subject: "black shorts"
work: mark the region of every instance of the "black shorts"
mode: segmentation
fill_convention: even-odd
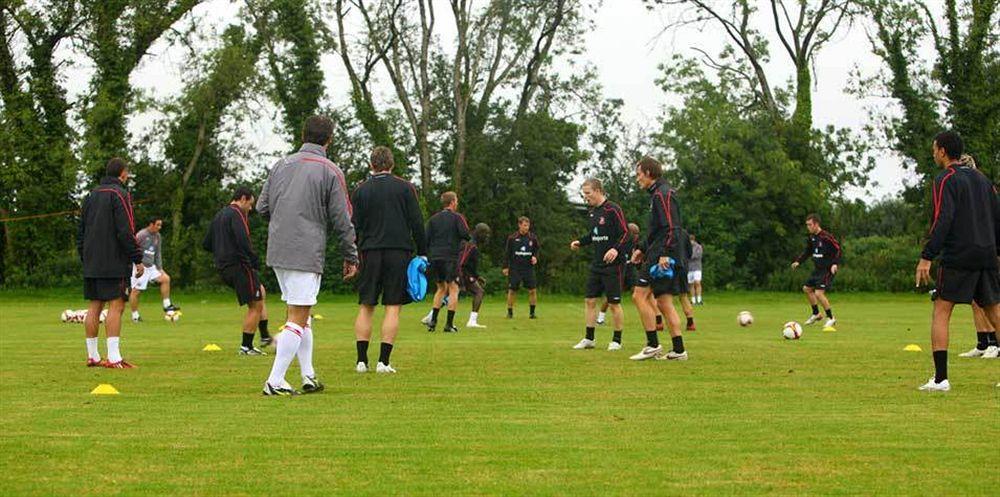
[[[106,302],[121,299],[128,300],[130,292],[130,277],[125,277],[121,278],[84,278],[84,299],[90,301],[99,301]]]
[[[630,290],[636,285],[638,277],[638,272],[635,264],[625,264],[624,271],[623,290]]]
[[[622,291],[624,283],[624,265],[617,265],[617,266],[594,269],[592,268],[586,285],[585,296],[588,299],[597,298],[603,295],[606,296],[609,303],[616,304],[621,303],[622,297]]]
[[[969,270],[939,267],[936,283],[937,297],[950,302],[967,304],[974,302],[982,307],[988,306],[1000,302],[1000,272],[996,269]]]
[[[378,305],[380,296],[382,305],[403,305],[413,302],[408,291],[407,270],[411,257],[410,251],[393,249],[376,249],[362,252],[360,259],[360,275],[357,286],[359,297],[359,305]]]
[[[664,295],[679,295],[688,293],[687,272],[686,268],[678,266],[674,266],[674,274],[672,278],[667,278],[653,279],[649,274],[649,266],[643,264],[637,268],[638,276],[634,286],[643,288],[650,287],[655,298]]]
[[[261,289],[261,282],[258,271],[247,266],[239,264],[240,265],[231,265],[219,270],[220,277],[228,286],[234,289],[237,297],[238,304],[241,306],[254,302],[262,300],[263,296]]]
[[[450,283],[458,280],[458,260],[442,259],[430,260],[429,274],[433,275],[433,281]]]
[[[827,269],[815,269],[803,286],[820,290],[829,290],[832,286],[834,275]]]
[[[522,285],[529,290],[537,288],[537,282],[533,266],[525,269],[518,269],[511,267],[509,270],[509,284],[508,289],[517,291]]]

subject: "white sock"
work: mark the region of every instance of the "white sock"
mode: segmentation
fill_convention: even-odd
[[[132,311],[132,319],[135,320],[139,319],[140,315],[139,311],[137,309],[136,311]]]
[[[170,307],[171,305],[171,299],[169,298],[164,298],[163,301],[163,307]]]
[[[97,361],[101,360],[98,347],[98,337],[88,338],[90,337],[86,338],[86,343],[88,358]]]
[[[315,371],[313,367],[312,357],[313,353],[313,335],[311,327],[306,327],[302,333],[300,345],[296,354],[299,362],[302,378],[315,376]]]
[[[279,386],[283,384],[287,370],[292,361],[295,357],[301,342],[301,336],[305,331],[296,324],[291,322],[286,322],[282,330],[276,337],[276,346],[275,359],[267,382],[273,386]]]
[[[603,312],[599,312],[597,318],[598,321],[603,321],[605,318],[606,314]]]
[[[478,323],[478,312],[471,312],[470,315],[469,319],[469,323]]]
[[[119,347],[119,337],[108,337],[106,341],[108,353],[107,354],[108,360],[113,363],[120,362],[122,358]]]

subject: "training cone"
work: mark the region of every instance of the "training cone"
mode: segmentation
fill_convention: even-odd
[[[221,351],[222,349],[217,344],[211,343],[205,346],[202,350],[205,351]]]
[[[923,350],[922,349],[919,345],[915,344],[910,344],[905,346],[903,350],[905,351],[914,352],[920,352]]]
[[[311,317],[316,320],[322,320],[324,319],[323,315],[319,314],[315,314],[311,316]]]
[[[833,332],[837,331],[834,327],[830,326],[827,326],[823,328],[824,333],[825,332]]]
[[[118,395],[119,391],[110,384],[100,384],[93,389],[90,393],[94,395]]]

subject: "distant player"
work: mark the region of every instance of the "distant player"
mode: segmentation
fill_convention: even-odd
[[[325,263],[328,225],[336,232],[343,260],[342,276],[345,280],[355,277],[358,262],[354,228],[351,222],[351,207],[343,171],[326,157],[326,149],[333,137],[333,123],[328,117],[312,116],[305,121],[302,136],[303,144],[297,152],[280,160],[271,170],[257,201],[257,212],[269,219],[267,255],[267,263],[275,272],[287,309],[287,321],[276,338],[275,358],[271,372],[263,388],[264,395],[293,395],[298,393],[285,379],[285,373],[296,356],[300,365],[303,393],[321,392],[324,386],[316,377],[312,359],[314,339],[310,316],[311,309],[316,304]]]
[[[690,234],[689,238],[692,254],[688,261],[687,267],[688,271],[689,294],[694,305],[703,305],[702,290],[702,265],[704,249],[702,245],[698,243],[694,234]]]
[[[427,223],[426,235],[428,243],[428,256],[430,264],[430,271],[436,283],[436,290],[433,300],[432,318],[426,329],[430,332],[435,331],[439,312],[442,306],[442,300],[446,294],[449,298],[446,324],[443,331],[447,333],[459,331],[454,324],[454,317],[457,309],[459,288],[458,265],[459,254],[462,242],[471,238],[467,222],[461,214],[457,212],[458,198],[455,193],[449,191],[441,195],[443,209],[430,217]]]
[[[943,170],[933,182],[933,216],[928,240],[924,246],[916,271],[916,286],[930,282],[932,261],[939,258],[931,332],[935,376],[918,389],[926,391],[950,391],[947,366],[948,354],[949,323],[955,303],[976,303],[981,307],[984,315],[996,330],[1000,323],[1000,271],[997,264],[998,249],[997,236],[1000,231],[1000,202],[993,186],[985,176],[959,161],[965,146],[957,133],[945,131],[935,137],[932,149],[934,160]]]
[[[480,309],[485,295],[484,282],[478,271],[479,263],[479,244],[486,243],[491,232],[490,227],[484,223],[479,223],[474,227],[472,239],[463,244],[459,262],[459,273],[462,290],[472,296],[472,310],[466,326],[470,328],[486,328],[486,326],[479,324],[478,319]]]
[[[162,300],[164,312],[180,311],[180,307],[173,305],[170,298],[170,288],[171,278],[163,268],[161,237],[160,233],[163,222],[161,218],[154,218],[145,228],[136,233],[135,237],[143,252],[143,264],[145,268],[141,276],[131,275],[131,290],[129,301],[133,323],[141,321],[139,309],[139,301],[140,293],[146,289],[150,281],[158,284]]]
[[[210,225],[202,244],[203,248],[213,254],[214,263],[223,281],[235,291],[238,304],[247,306],[248,310],[242,326],[242,341],[239,350],[239,355],[254,356],[267,355],[253,345],[255,333],[258,329],[261,335],[261,346],[267,346],[271,341],[267,328],[265,290],[259,276],[260,260],[252,245],[248,216],[254,204],[255,199],[253,194],[247,187],[240,187],[235,190],[231,202],[216,213]]]
[[[353,196],[354,212],[352,219],[357,231],[359,249],[362,255],[361,273],[358,283],[359,309],[355,324],[357,359],[355,369],[359,374],[369,371],[367,353],[371,337],[375,307],[380,301],[386,310],[381,329],[380,353],[376,373],[396,373],[390,361],[399,326],[399,317],[402,306],[412,301],[407,289],[407,269],[414,252],[419,256],[427,256],[427,247],[423,218],[415,188],[412,184],[392,174],[394,160],[391,148],[380,146],[373,150],[370,160],[370,177],[356,189]]]
[[[633,292],[633,297],[646,333],[647,343],[640,352],[631,356],[631,360],[644,360],[654,358],[660,360],[688,360],[688,355],[684,346],[679,316],[673,304],[673,297],[687,292],[687,282],[683,264],[685,260],[684,242],[681,238],[684,234],[680,209],[675,192],[662,177],[662,164],[650,157],[644,157],[635,165],[637,184],[651,195],[649,225],[644,251],[638,250],[633,253],[632,263],[639,264],[638,279]],[[672,341],[672,349],[665,354],[658,338],[656,320],[657,311],[666,318]],[[655,265],[660,266],[661,271],[673,267],[673,275],[669,277],[653,278],[649,270]],[[651,294],[655,302],[650,300]]]
[[[794,269],[811,256],[814,264],[814,270],[802,288],[807,297],[810,304],[812,313],[805,323],[807,325],[815,323],[822,319],[819,309],[818,304],[823,306],[827,319],[825,326],[830,327],[836,323],[826,292],[831,288],[834,278],[838,271],[841,260],[841,248],[839,242],[828,232],[822,229],[819,216],[815,214],[809,214],[806,219],[806,227],[809,233],[804,250],[793,262],[790,266]]]
[[[505,257],[502,272],[504,276],[508,277],[507,314],[508,319],[513,318],[513,311],[517,292],[522,284],[529,292],[530,319],[536,319],[535,311],[537,303],[537,281],[535,271],[535,265],[537,264],[540,245],[536,236],[530,232],[531,222],[529,218],[523,216],[518,219],[518,230],[509,236],[505,245]]]
[[[590,244],[594,246],[589,275],[585,292],[585,337],[572,348],[579,350],[596,348],[595,338],[597,305],[599,297],[605,296],[612,312],[614,329],[612,341],[608,345],[608,351],[616,351],[621,349],[622,333],[624,322],[624,314],[621,304],[625,273],[625,263],[629,245],[629,232],[621,207],[607,199],[601,182],[594,178],[587,178],[581,188],[584,200],[590,205],[588,232],[570,243],[570,248],[575,251]]]
[[[123,185],[128,177],[128,167],[125,161],[119,158],[113,158],[107,163],[105,174],[98,187],[91,191],[83,201],[77,235],[77,250],[82,262],[84,282],[84,297],[89,303],[85,324],[86,346],[88,355],[87,366],[126,369],[136,367],[124,359],[120,352],[121,323],[126,301],[129,297],[129,286],[131,273],[141,277],[145,269],[143,263],[143,253],[134,235],[134,217],[130,195]],[[106,303],[108,307],[108,313],[105,321],[107,353],[107,361],[102,361],[98,348],[98,339],[100,315]]]

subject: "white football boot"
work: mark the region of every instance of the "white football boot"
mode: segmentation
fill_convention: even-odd
[[[575,350],[594,349],[596,346],[596,341],[585,338],[579,342],[573,346],[574,351]]]
[[[836,323],[836,319],[835,318],[831,318],[825,322],[824,327],[827,328],[833,327]]]
[[[645,346],[639,353],[630,356],[630,359],[638,361],[645,360],[657,357],[663,353],[663,348],[661,344],[656,347]]]
[[[358,362],[355,369],[357,373],[367,373],[368,371],[368,367],[366,363],[362,362]]]
[[[610,351],[618,351],[622,349],[622,346],[620,342],[611,341],[608,345],[607,350]]]
[[[982,357],[985,353],[987,349],[981,350],[977,348],[974,348],[969,351],[964,353],[959,354],[960,357],[969,358],[975,358]]]
[[[946,379],[939,383],[935,382],[933,377],[928,380],[927,383],[919,387],[918,390],[925,391],[938,391],[945,392],[950,391],[950,382]]]
[[[809,325],[813,324],[822,320],[822,316],[819,314],[815,314],[811,316],[804,322],[805,325]]]
[[[672,350],[664,354],[656,357],[655,359],[658,360],[684,361],[688,361],[688,356],[687,352],[678,353]]]
[[[986,350],[982,354],[981,358],[986,359],[993,359],[1000,358],[1000,346],[988,346]]]
[[[376,372],[382,374],[392,374],[398,372],[390,365],[384,364],[379,362],[376,367]]]

